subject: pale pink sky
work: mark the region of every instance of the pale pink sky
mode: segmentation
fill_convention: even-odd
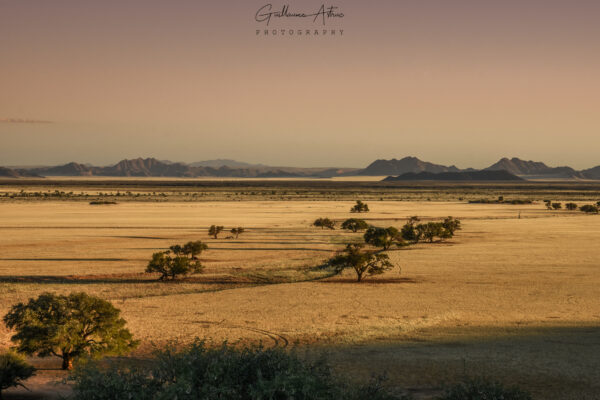
[[[474,0],[355,1],[343,0],[324,4],[338,6],[345,18],[328,23],[328,29],[344,29],[343,37],[263,37],[254,32],[263,26],[253,20],[256,10],[267,1],[229,0],[208,2],[196,0],[155,1],[0,0],[0,165],[56,164],[74,160],[104,165],[130,157],[147,156],[189,162],[218,157],[270,164],[304,166],[363,166],[375,159],[415,155],[427,160],[464,167],[485,167],[505,155],[582,168],[600,165],[600,1],[521,0],[488,1]],[[276,9],[287,3],[293,11],[316,11],[323,2],[308,0],[273,4]],[[313,28],[312,21],[275,20],[269,27]]]

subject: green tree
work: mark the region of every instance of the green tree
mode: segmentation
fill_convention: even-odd
[[[381,247],[385,250],[389,249],[393,244],[402,245],[403,241],[399,231],[394,227],[383,228],[377,227],[371,227],[367,229],[364,235],[365,244],[366,243],[376,247]]]
[[[333,221],[328,218],[317,218],[313,223],[314,227],[319,227],[322,229],[327,228],[333,230],[335,229],[335,221]]]
[[[391,269],[395,266],[390,262],[387,254],[380,253],[369,251],[363,251],[363,244],[348,244],[345,249],[341,253],[330,259],[329,264],[339,273],[348,268],[353,269],[357,276],[357,281],[361,282],[365,274],[372,275],[382,274],[386,271]]]
[[[562,208],[562,204],[559,202],[555,202],[557,203],[552,203],[552,205],[551,205],[554,210],[557,210]]]
[[[453,218],[451,215],[443,220],[442,225],[447,234],[447,236],[451,237],[456,233],[454,232],[461,229],[461,223],[459,219]]]
[[[429,222],[424,224],[420,224],[416,226],[416,230],[419,237],[425,240],[427,240],[431,243],[437,237],[447,237],[448,232],[444,230],[443,224],[439,222]]]
[[[208,231],[209,236],[213,236],[214,239],[217,239],[219,234],[223,231],[224,227],[222,226],[211,225]]]
[[[62,358],[62,369],[72,369],[73,360],[85,355],[96,357],[107,354],[122,354],[133,349],[138,345],[138,341],[134,340],[131,333],[125,327],[126,321],[120,317],[120,311],[109,302],[80,292],[67,295],[59,295],[44,293],[37,298],[14,305],[4,318],[6,326],[17,331],[10,339],[17,344],[17,351],[30,355],[35,354],[41,357],[52,355]]]
[[[208,249],[207,245],[201,241],[192,241],[188,242],[181,247],[181,253],[187,256],[192,260],[197,260],[197,256],[201,254],[203,251]],[[178,255],[178,253],[175,254]]]
[[[8,351],[0,354],[0,400],[2,399],[2,391],[9,388],[20,386],[26,388],[22,382],[35,374],[35,368],[25,361],[24,357],[12,351]]]
[[[552,210],[552,204],[551,200],[544,200],[545,205],[548,210]]]
[[[571,211],[576,210],[577,210],[578,206],[576,203],[575,203],[569,202],[571,203],[566,203],[565,206],[566,209]]]
[[[350,212],[352,213],[356,213],[369,212],[369,208],[367,204],[362,202],[361,200],[357,200],[355,205],[351,208]]]
[[[360,230],[364,230],[368,228],[369,226],[366,221],[362,219],[351,218],[344,221],[341,226],[342,229],[351,230],[352,232],[356,232]]]
[[[203,267],[199,261],[183,256],[176,255],[172,257],[170,251],[154,253],[146,268],[146,273],[159,273],[160,275],[159,280],[166,280],[170,278],[173,280],[179,275],[184,275],[202,273]]]
[[[587,213],[599,213],[599,207],[592,205],[585,205],[580,207],[580,211]]]
[[[244,233],[245,229],[241,227],[236,227],[238,228],[232,228],[230,232],[231,233],[234,235],[235,235],[236,240],[240,234]]]

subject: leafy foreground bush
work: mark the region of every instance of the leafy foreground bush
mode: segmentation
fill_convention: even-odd
[[[388,393],[376,382],[364,387],[350,387],[335,380],[330,369],[323,360],[312,363],[300,360],[295,354],[279,349],[247,348],[239,350],[225,345],[216,349],[208,349],[199,341],[178,352],[173,346],[157,352],[152,360],[141,366],[135,366],[113,363],[107,366],[97,362],[90,362],[79,367],[72,376],[74,383],[74,398],[78,400],[111,400],[115,399],[148,400],[228,399],[251,400],[318,399],[323,400],[352,399],[387,400],[402,399]]]
[[[11,387],[21,386],[25,387],[22,382],[35,374],[35,368],[26,362],[23,356],[17,354],[11,351],[0,354],[0,399],[2,399],[2,391]]]
[[[477,379],[458,384],[448,389],[446,392],[439,400],[531,400],[532,398],[528,393],[516,388],[508,388],[498,383]]]

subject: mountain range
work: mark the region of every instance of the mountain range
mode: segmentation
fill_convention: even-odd
[[[153,158],[125,159],[114,165],[101,167],[73,162],[57,166],[10,168],[0,167],[0,177],[18,178],[23,177],[58,176],[104,176],[127,177],[227,177],[256,178],[284,178],[288,177],[307,178],[325,178],[351,176],[401,176],[408,173],[404,178],[413,180],[419,177],[425,180],[435,179],[446,180],[450,177],[481,180],[486,174],[468,174],[456,175],[456,173],[467,173],[479,171],[471,168],[461,169],[453,165],[446,166],[423,161],[415,157],[405,157],[401,159],[376,160],[363,169],[355,168],[313,168],[277,167],[260,164],[252,164],[226,159],[208,160],[188,164],[179,162],[163,161]],[[511,175],[530,180],[543,179],[583,179],[600,180],[600,166],[579,171],[567,166],[557,167],[550,167],[541,162],[527,161],[516,158],[504,158],[480,171],[505,171]],[[488,174],[491,181],[494,176],[503,176],[501,175]],[[507,174],[507,181],[512,179]]]

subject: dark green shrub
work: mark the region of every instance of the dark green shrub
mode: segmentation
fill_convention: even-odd
[[[298,400],[318,399],[323,400],[352,399],[389,400],[396,399],[379,386],[370,385],[363,388],[355,388],[342,384],[333,377],[330,369],[324,360],[313,362],[302,361],[295,353],[279,349],[250,348],[236,349],[225,345],[215,349],[208,349],[202,342],[198,341],[192,345],[179,351],[172,346],[156,353],[153,359],[139,366],[110,362],[108,366],[91,362],[78,368],[72,376],[74,383],[74,399],[79,400],[109,400],[120,399],[143,400],[198,400],[202,399],[277,400],[293,399]],[[370,395],[365,398],[362,393]]]
[[[367,222],[361,219],[351,218],[343,222],[341,226],[342,229],[351,230],[352,232],[356,232],[360,230],[364,230],[368,228],[369,226]]]
[[[567,203],[565,204],[565,208],[572,211],[577,209],[578,207],[579,206],[575,203],[574,203],[570,202],[572,203]]]
[[[562,208],[562,204],[558,202],[556,203],[552,203],[551,205],[554,210],[557,210]]]
[[[364,235],[365,244],[366,243],[376,247],[381,247],[385,250],[389,249],[393,244],[402,245],[404,244],[402,237],[399,231],[394,227],[383,228],[375,227],[371,227],[367,229]]]
[[[583,205],[585,206],[581,206],[580,209],[582,212],[589,213],[595,213],[597,214],[599,212],[599,208],[597,206],[591,205]]]
[[[514,387],[506,387],[499,383],[478,379],[474,379],[456,385],[449,388],[444,395],[438,398],[440,400],[533,400],[530,394]]]
[[[356,213],[369,212],[369,208],[367,204],[359,200],[357,200],[355,205],[351,208],[350,212],[352,213]]]
[[[35,371],[34,367],[30,365],[25,361],[24,357],[11,351],[9,351],[4,353],[0,354],[0,400],[2,397],[2,391],[9,388],[18,386],[25,387],[22,382],[23,381],[34,375]]]
[[[314,227],[319,227],[322,229],[327,228],[333,230],[335,229],[335,221],[333,221],[328,218],[317,218],[313,223]]]

